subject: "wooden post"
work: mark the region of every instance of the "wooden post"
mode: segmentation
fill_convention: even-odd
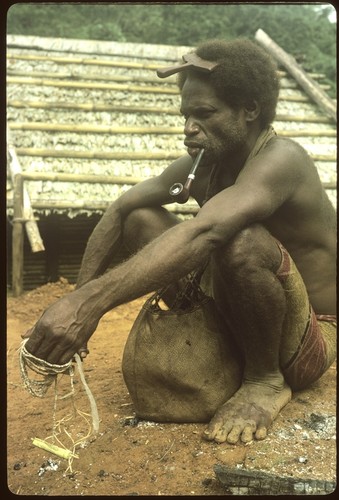
[[[294,57],[288,54],[267,35],[263,30],[259,29],[255,35],[256,40],[282,65],[286,68],[289,73],[293,76],[298,83],[305,91],[311,99],[317,103],[319,107],[325,111],[335,122],[337,121],[336,112],[336,104],[321,88],[317,83],[309,77],[303,69],[299,66]]]
[[[12,242],[12,290],[14,297],[20,296],[23,292],[23,272],[24,250],[24,231],[23,208],[23,179],[21,174],[16,174],[14,180],[14,200],[13,219]]]
[[[29,194],[23,185],[22,198],[22,213],[21,217],[25,218],[27,222],[26,225],[26,232],[33,252],[37,252],[44,251],[44,245],[39,232],[30,203]],[[7,148],[9,159],[9,165],[11,177],[14,186],[16,175],[23,173],[13,144],[11,138],[9,127],[7,125]]]

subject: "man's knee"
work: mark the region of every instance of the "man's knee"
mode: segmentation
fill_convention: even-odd
[[[123,223],[122,233],[125,246],[131,251],[135,251],[151,241],[168,229],[180,222],[177,217],[161,207],[152,208],[150,207],[144,207],[142,208],[138,208],[130,212],[130,213],[125,219]]]
[[[263,268],[269,269],[272,271],[276,271],[280,265],[281,261],[281,254],[276,242],[269,232],[261,224],[254,224],[244,229],[235,235],[230,242],[215,251],[213,256],[214,262],[228,272],[236,273],[243,269],[247,271]]]

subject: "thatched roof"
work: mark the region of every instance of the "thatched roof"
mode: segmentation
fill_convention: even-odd
[[[158,174],[174,159],[186,152],[183,146],[183,121],[179,114],[180,97],[173,78],[161,80],[156,76],[155,69],[177,61],[193,48],[124,43],[29,37],[8,35],[8,78],[7,91],[8,105],[7,114],[11,143],[23,172],[32,176],[25,183],[35,213],[60,212],[72,216],[82,213],[102,212],[111,202],[134,183]],[[322,181],[326,183],[331,200],[335,203],[336,193],[334,185],[336,178],[336,127],[332,119],[314,103],[286,72],[281,72],[281,92],[274,126],[277,131],[301,143],[315,160]],[[12,205],[12,187],[9,179],[8,188],[8,206]],[[195,207],[194,203],[189,202],[185,206],[179,205],[173,208],[185,212],[187,206]],[[321,75],[313,75],[321,83]]]

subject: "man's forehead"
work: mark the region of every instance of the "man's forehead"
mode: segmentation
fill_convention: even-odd
[[[217,95],[214,87],[209,80],[205,75],[198,74],[195,72],[189,72],[181,90],[181,94],[182,98],[201,99],[210,99],[219,100]]]
[[[224,105],[221,100],[216,94],[214,88],[206,81],[197,78],[187,79],[184,85],[181,92],[181,106],[180,108],[182,113],[190,109],[203,109],[201,108],[217,109]]]

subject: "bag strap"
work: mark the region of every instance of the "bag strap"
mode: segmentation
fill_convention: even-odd
[[[185,284],[182,290],[177,293],[174,301],[169,310],[174,311],[185,310],[190,309],[206,298],[206,296],[200,285],[200,280],[205,268],[197,270],[190,273],[184,278]],[[152,309],[153,311],[162,310],[162,309],[159,303],[170,285],[167,285],[153,294],[148,300],[148,304]]]

